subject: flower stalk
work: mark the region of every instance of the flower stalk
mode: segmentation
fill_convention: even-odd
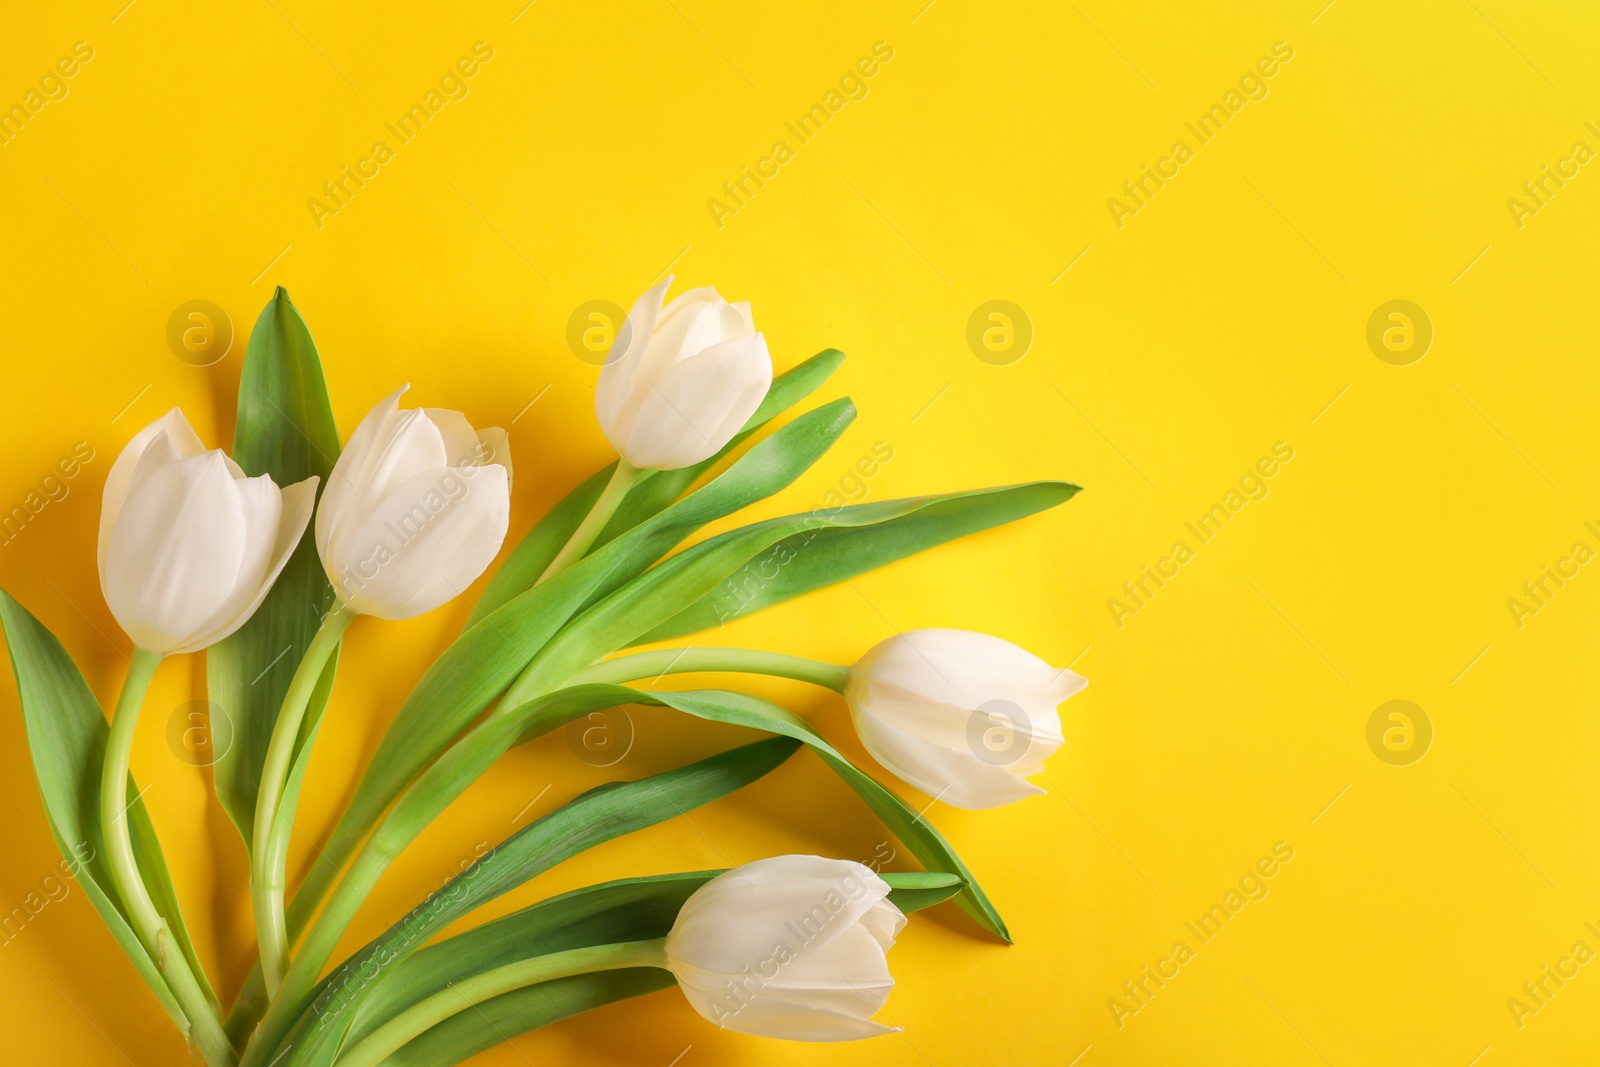
[[[534,583],[536,585],[547,581],[584,556],[638,480],[648,472],[631,464],[624,458],[619,458],[611,477],[598,499],[578,527]]]
[[[293,809],[280,809],[295,747],[309,703],[326,665],[356,614],[341,603],[326,615],[296,669],[275,722],[264,762],[253,827],[251,892],[265,985],[269,996],[276,995],[288,962],[290,948],[284,909],[287,855],[294,817]]]
[[[378,1028],[338,1059],[334,1067],[375,1067],[412,1039],[454,1015],[500,995],[524,987],[574,975],[634,967],[667,968],[663,937],[651,940],[591,946],[531,957],[463,979],[409,1007]]]
[[[200,985],[170,927],[153,902],[135,861],[128,821],[127,787],[132,744],[140,711],[154,673],[163,657],[157,653],[137,647],[112,718],[100,783],[100,815],[106,853],[114,885],[138,937],[171,990],[189,1022],[189,1037],[210,1067],[231,1067],[237,1059],[220,1022],[220,1009]]]
[[[627,655],[599,663],[575,676],[568,684],[617,683],[640,679],[656,679],[669,674],[721,672],[759,674],[804,681],[838,692],[843,692],[849,672],[849,667],[781,653],[733,648],[692,648],[666,649]]]

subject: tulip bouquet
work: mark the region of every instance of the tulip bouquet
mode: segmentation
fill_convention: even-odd
[[[656,688],[662,677],[689,672],[781,675],[841,692],[863,745],[885,770],[931,798],[969,809],[996,806],[1042,791],[1025,781],[1063,741],[1057,707],[1086,682],[996,637],[947,629],[899,633],[847,667],[776,652],[697,646],[627,652],[697,633],[958,537],[1030,515],[1070,499],[1076,485],[1046,482],[834,507],[755,521],[682,547],[700,528],[781,491],[821,456],[855,415],[847,398],[820,404],[737,451],[819,387],[844,357],[830,349],[777,376],[748,307],[701,288],[664,301],[670,278],[638,299],[599,374],[596,414],[619,459],[574,488],[507,555],[470,611],[464,630],[416,683],[291,897],[286,858],[301,786],[337,673],[341,637],[357,617],[406,620],[461,597],[499,555],[508,531],[512,465],[508,436],[449,410],[401,407],[404,386],[376,405],[341,447],[312,336],[281,288],[256,323],[243,364],[233,455],[206,447],[176,408],[134,435],[107,475],[100,519],[98,561],[104,600],[134,649],[109,725],[64,646],[12,597],[0,592],[0,611],[49,825],[93,904],[157,999],[207,1064],[282,1067],[454,1064],[499,1041],[589,1008],[677,984],[695,1011],[727,1030],[798,1040],[854,1040],[887,1030],[872,1019],[894,986],[885,957],[911,911],[953,898],[989,935],[1010,940],[1000,915],[955,851],[921,814],[785,708],[736,690]],[[585,792],[498,844],[346,960],[332,959],[341,936],[391,861],[505,752],[592,712],[633,703],[755,730],[766,738],[674,770]],[[844,860],[783,855],[732,869],[620,879],[548,899],[443,940],[449,924],[583,850],[725,796],[770,772],[803,747],[834,771],[926,869],[886,874]],[[213,716],[225,715],[234,739],[212,766],[216,795],[247,849],[259,961],[226,1011],[201,966],[128,761],[144,694],[161,660],[204,650]]]

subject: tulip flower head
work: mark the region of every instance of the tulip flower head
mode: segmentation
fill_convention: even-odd
[[[98,562],[102,591],[113,616],[138,647],[164,656],[203,649],[237,631],[259,606],[298,543],[315,507],[317,477],[279,489],[269,476],[248,477],[221,449],[207,451],[179,409],[175,408],[137,433],[115,460],[104,487],[98,542]]]
[[[760,860],[728,871],[710,880],[685,902],[664,945],[668,965],[694,1009],[719,1027],[758,1036],[811,1041],[840,1041],[874,1036],[894,1030],[871,1020],[894,986],[885,957],[907,919],[888,899],[889,886],[870,869],[860,863],[803,855],[789,855]]]
[[[397,621],[426,613],[458,595],[485,570],[500,548],[508,528],[511,464],[506,432],[495,427],[476,432],[460,412],[441,409],[399,409],[399,398],[410,387],[405,385],[374,407],[359,425],[335,464],[316,516],[315,540],[325,570],[339,600],[354,612]]]
[[[1058,669],[1013,644],[987,634],[945,629],[926,629],[899,634],[870,649],[850,671],[844,692],[859,736],[869,752],[892,773],[923,792],[953,806],[971,809],[993,807],[1045,792],[1024,778],[1043,771],[1045,760],[1064,742],[1057,706],[1087,685],[1087,680],[1067,669]]]
[[[764,336],[755,330],[748,302],[728,303],[711,287],[689,290],[662,306],[672,276],[638,298],[602,369],[595,396],[598,420],[610,443],[629,464],[640,469],[677,469],[703,461],[718,452],[742,427],[759,406],[772,381],[772,367]]]

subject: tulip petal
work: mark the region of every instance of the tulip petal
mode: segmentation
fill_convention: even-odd
[[[405,619],[430,611],[458,595],[482,573],[500,549],[509,524],[509,477],[505,467],[497,465],[460,469],[439,466],[418,472],[396,485],[372,507],[360,529],[348,537],[353,552],[344,558],[343,573],[329,575],[343,600],[358,612],[388,619]]]
[[[429,419],[439,429],[444,442],[447,465],[460,468],[498,464],[507,468],[508,476],[511,472],[511,460],[507,432],[498,427],[487,427],[480,431],[474,429],[462,413],[451,409],[428,408],[422,409]]]
[[[797,923],[809,928],[813,947],[823,947],[856,923],[870,909],[887,898],[889,887],[868,868],[858,863],[802,855],[786,855],[765,859],[722,873],[695,893],[696,907],[682,910],[667,947],[668,954],[693,966],[717,972],[737,971],[748,962],[748,945],[767,953],[771,946],[766,931]]]
[[[724,311],[727,307],[713,286],[687,290],[664,308],[658,321],[644,362],[638,371],[649,380],[657,379],[675,364],[716,344],[745,335],[742,331],[743,320],[730,308],[725,320]],[[724,333],[725,325],[739,332]]]
[[[691,1005],[711,1022],[731,1030],[763,1036],[816,1041],[850,1040],[885,1033],[891,1029],[870,1020],[894,987],[884,954],[906,919],[887,899],[888,886],[864,865],[812,856],[779,856],[745,865],[713,878],[686,902],[664,944],[667,961]]]
[[[676,365],[714,345],[745,336],[742,319],[737,312],[730,311],[712,286],[686,291],[663,308],[645,348],[633,365],[630,381],[630,393],[618,410],[616,422],[623,427],[636,426],[644,417],[642,412],[650,397],[650,386],[659,383]]]
[[[241,576],[229,601],[210,621],[206,630],[176,651],[180,653],[198,651],[224,639],[244,625],[256,612],[297,546],[311,518],[316,501],[318,478],[314,476],[280,489],[266,476],[240,481],[241,491],[250,483],[264,483],[279,500],[275,507],[258,500],[254,505],[254,513],[247,518],[247,523],[263,524],[271,539],[262,565],[253,580],[245,575],[249,565],[241,568]],[[247,511],[252,510],[247,491]],[[255,491],[265,495],[266,487]]]
[[[896,939],[909,921],[903,912],[886,898],[877,902],[861,916],[860,924],[874,939],[885,953],[895,944]]]
[[[720,302],[722,299],[713,285],[689,289],[684,291],[663,306],[657,324],[657,330],[661,329],[675,316],[691,304],[701,302]]]
[[[441,434],[445,458],[443,465],[455,467],[479,466],[482,462],[478,454],[479,436],[462,413],[451,409],[433,408],[422,408],[422,412]]]
[[[868,1012],[856,1010],[852,1014],[870,1014],[880,1008],[895,983],[888,969],[884,948],[873,934],[857,922],[843,929],[827,944],[816,947],[810,944],[801,945],[795,958],[781,967],[773,978],[765,982],[765,988],[776,991],[802,991],[813,996],[842,993],[853,996],[869,990],[882,992]],[[846,1009],[854,1006],[843,1004]]]
[[[478,432],[478,465],[498,464],[507,470],[508,487],[513,483],[514,475],[508,432],[498,427],[488,427]]]
[[[840,996],[818,997],[818,1003],[798,1003],[758,992],[735,1001],[721,985],[704,985],[685,983],[680,980],[680,985],[691,1005],[707,1020],[731,1031],[769,1038],[819,1042],[857,1040],[895,1032],[901,1028],[885,1026],[862,1016],[874,1013],[887,997],[887,991],[880,997],[871,992],[860,994],[847,990]],[[832,1004],[842,1000],[844,1011]]]
[[[350,539],[359,533],[361,524],[402,486],[422,472],[435,471],[435,482],[446,467],[445,445],[441,432],[419,408],[392,412],[379,429],[377,438],[360,467],[350,474],[356,490],[345,499],[344,510],[350,521],[342,521],[343,515],[332,521],[323,559],[348,560],[359,543]],[[332,478],[340,474],[336,465]],[[319,536],[322,531],[319,515]]]
[[[1064,742],[1059,715],[1054,706],[1034,697],[1028,707],[1003,698],[987,701],[971,709],[940,703],[879,681],[874,677],[852,683],[851,697],[869,710],[873,717],[891,724],[932,744],[957,751],[968,745],[973,732],[1002,727],[1017,734],[1017,742],[1006,746],[1019,757],[1053,753]]]
[[[326,550],[331,530],[341,521],[352,498],[359,496],[357,476],[373,449],[377,446],[382,428],[391,415],[398,411],[400,398],[410,389],[406,383],[374,406],[361,421],[338,457],[323,490],[316,516],[315,537],[319,552],[326,558]]]
[[[635,466],[653,469],[675,469],[688,466],[714,454],[733,437],[759,406],[772,381],[772,366],[763,335],[758,333],[746,338],[717,344],[673,366],[644,394],[624,453]]]
[[[179,408],[175,407],[136,433],[119,454],[109,473],[103,490],[97,553],[98,563],[103,574],[109,537],[116,523],[140,459],[148,446],[162,434],[166,434],[170,445],[179,457],[195,455],[206,450]]]
[[[1046,792],[1003,766],[986,762],[964,744],[958,748],[949,748],[931,743],[872,714],[863,712],[852,702],[853,717],[860,740],[877,761],[897,777],[931,797],[953,806],[970,810],[996,807]]]
[[[669,274],[664,280],[637,299],[602,368],[597,385],[595,401],[598,420],[608,439],[619,452],[624,441],[626,425],[623,419],[623,410],[634,391],[634,381],[637,369],[651,340],[662,309],[663,296],[674,278]],[[622,352],[615,351],[618,343],[623,345]]]
[[[964,708],[977,708],[990,701],[1003,700],[1025,707],[1060,703],[1087,685],[1087,681],[1072,672],[1056,668],[1018,646],[992,635],[951,629],[930,628],[906,632],[880,644],[863,657],[858,669],[881,681],[932,700]]]
[[[237,579],[246,543],[245,508],[220,452],[208,452],[167,464],[146,474],[128,494],[110,536],[102,572],[102,590],[115,618],[139,647],[164,654],[182,646],[226,600]]]
[[[244,515],[244,539],[240,562],[231,593],[207,623],[207,628],[224,624],[253,598],[270,564],[283,507],[282,492],[269,476],[263,475],[255,478],[235,479],[234,484],[239,495]]]

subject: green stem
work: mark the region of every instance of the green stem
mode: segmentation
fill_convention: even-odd
[[[310,928],[319,903],[339,876],[342,864],[360,848],[365,831],[349,832],[341,820],[327,846],[313,864],[287,910],[287,941],[292,944],[303,930]],[[633,487],[651,471],[635,468],[621,458],[591,510],[535,584],[549,579],[585,554]],[[261,1015],[266,1003],[262,994],[265,975],[253,970],[230,1016],[230,1025],[240,1032],[247,1030]],[[522,703],[544,687],[530,669],[517,679],[500,703],[508,708]],[[274,943],[275,938],[261,937],[262,946]]]
[[[459,1012],[516,989],[578,974],[634,967],[667,967],[662,939],[579,948],[525,959],[463,979],[424,999],[384,1023],[337,1060],[336,1067],[374,1067],[411,1040]]]
[[[278,993],[270,999],[264,1016],[252,1034],[242,1062],[247,1067],[262,1064],[292,1027],[345,930],[393,857],[379,847],[375,841],[369,841],[336,886],[323,910],[311,924],[299,951],[295,954],[284,975]]]
[[[728,648],[667,649],[633,654],[602,662],[573,677],[567,684],[574,685],[599,682],[614,683],[680,673],[725,672],[762,674],[799,680],[837,691],[843,690],[850,668],[807,658],[765,651]]]
[[[262,1067],[276,1052],[314,996],[317,981],[349,925],[390,863],[509,746],[510,738],[486,721],[448,748],[431,768],[408,788],[360,850],[332,892],[325,907],[316,916],[286,972],[280,988],[250,1040],[243,1059],[244,1067]],[[559,709],[550,715],[546,730],[566,721]],[[535,719],[525,726],[525,732],[533,732]]]
[[[237,1060],[221,1024],[218,1008],[203,991],[167,920],[161,915],[149,894],[134,857],[128,822],[129,798],[129,767],[132,745],[141,706],[162,655],[137,648],[114,713],[103,762],[99,797],[102,832],[112,881],[128,913],[129,920],[189,1021],[189,1037],[211,1067],[231,1067]]]
[[[639,478],[646,472],[629,464],[626,459],[620,457],[611,477],[594,505],[567,542],[534,583],[538,585],[550,579],[570,565],[583,557]]]
[[[324,618],[299,664],[289,686],[275,722],[265,758],[255,811],[253,835],[251,892],[267,995],[275,995],[288,964],[289,942],[284,907],[287,855],[294,814],[293,810],[279,810],[300,730],[311,698],[326,664],[356,614],[341,603]]]
[[[580,525],[534,584],[543,583],[583,557],[637,481],[650,472],[633,466],[620,457],[609,481]],[[505,709],[522,704],[547,688],[543,680],[539,678],[530,663],[502,696],[499,707]]]

